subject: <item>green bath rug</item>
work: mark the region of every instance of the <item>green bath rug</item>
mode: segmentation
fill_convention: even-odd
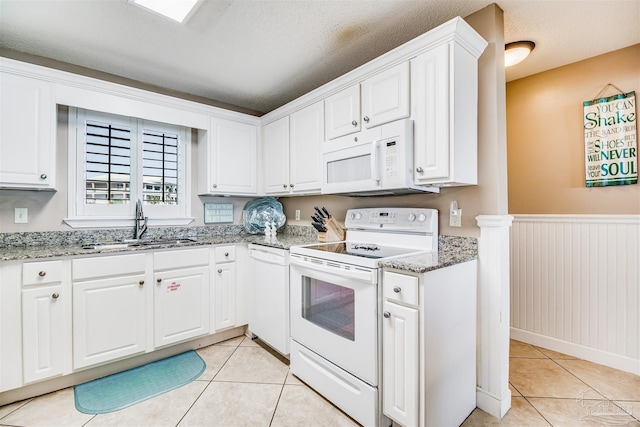
[[[174,356],[78,385],[74,387],[75,405],[78,411],[89,414],[101,414],[116,411],[182,386],[196,379],[204,372],[206,365],[200,356],[194,351],[189,351]]]

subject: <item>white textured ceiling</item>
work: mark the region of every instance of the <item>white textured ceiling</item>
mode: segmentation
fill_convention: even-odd
[[[0,0],[0,48],[35,55],[89,68],[172,90],[203,97],[263,113],[268,112],[456,16],[466,16],[493,2],[474,0],[204,0],[190,20],[182,25],[148,12],[124,0]],[[507,70],[507,81],[526,76],[632,45],[640,42],[640,0],[500,0],[496,3],[505,11],[505,41],[532,40],[538,45],[527,61]]]

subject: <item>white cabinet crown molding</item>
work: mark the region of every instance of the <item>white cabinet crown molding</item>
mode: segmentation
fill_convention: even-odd
[[[81,75],[15,60],[8,58],[0,57],[0,72],[15,74],[50,82],[56,84],[54,99],[57,104],[74,106],[104,111],[97,102],[113,102],[117,100],[128,99],[135,104],[139,103],[156,106],[148,111],[139,105],[135,110],[139,118],[164,122],[173,123],[176,119],[169,114],[177,114],[182,121],[176,124],[202,129],[209,129],[209,115],[257,125],[261,122],[257,117],[220,108],[128,86]],[[114,114],[127,114],[121,111]]]
[[[270,123],[332,95],[379,73],[393,67],[437,46],[453,41],[457,43],[475,57],[478,58],[488,44],[469,24],[460,17],[456,17],[386,53],[302,96],[279,108],[260,117],[262,125]]]

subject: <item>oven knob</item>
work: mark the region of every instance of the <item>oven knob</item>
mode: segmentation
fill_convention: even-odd
[[[410,213],[408,217],[408,221],[411,222],[412,222],[416,219],[416,215],[414,213]]]
[[[420,222],[424,222],[426,220],[426,216],[422,213],[418,215],[418,221]]]
[[[360,220],[362,218],[362,214],[360,212],[356,212],[358,213],[355,213],[355,218],[356,220]]]
[[[355,214],[353,213],[352,212],[349,216],[352,221],[355,217]]]

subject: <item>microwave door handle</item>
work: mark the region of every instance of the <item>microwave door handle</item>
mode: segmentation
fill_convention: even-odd
[[[378,162],[379,152],[379,141],[373,141],[372,145],[371,166],[372,175],[372,179],[374,179],[377,184],[380,184],[379,161]]]

